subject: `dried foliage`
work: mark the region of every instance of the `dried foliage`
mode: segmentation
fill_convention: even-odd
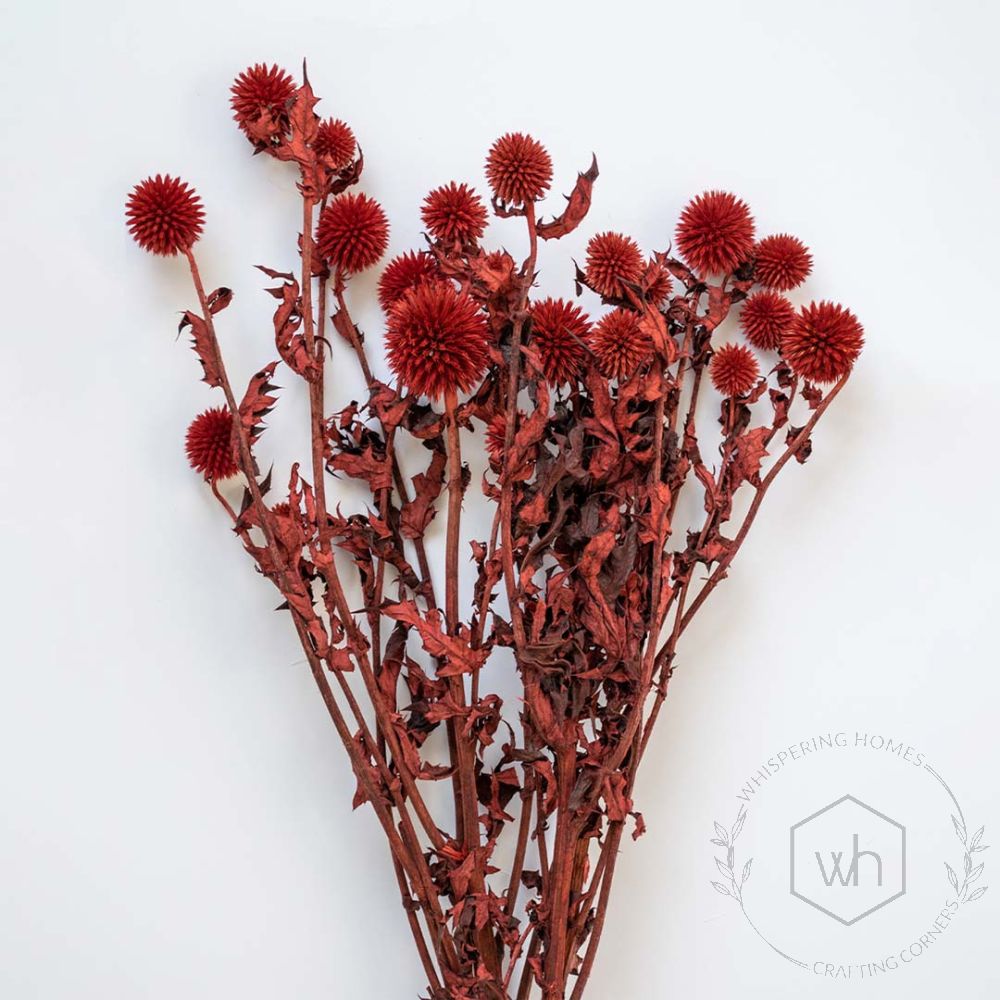
[[[781,294],[808,275],[813,260],[799,240],[783,235],[754,242],[754,222],[746,203],[724,192],[700,194],[684,210],[676,232],[681,258],[666,249],[644,256],[635,239],[613,232],[593,236],[575,290],[590,287],[601,314],[588,318],[573,301],[534,298],[538,239],[559,239],[585,222],[598,172],[596,160],[578,176],[561,214],[543,222],[535,204],[552,183],[553,163],[540,142],[516,132],[497,139],[485,162],[496,214],[523,222],[527,256],[481,246],[487,217],[473,189],[456,181],[432,191],[423,205],[426,245],[391,262],[378,283],[395,386],[375,380],[348,302],[353,274],[376,264],[387,248],[388,222],[377,201],[352,191],[364,167],[351,129],[339,120],[319,121],[309,80],[297,87],[283,69],[248,68],[233,85],[232,111],[254,149],[293,165],[303,214],[289,230],[294,272],[261,267],[275,301],[273,354],[239,396],[224,363],[215,324],[233,296],[225,287],[206,293],[192,248],[202,226],[200,203],[188,187],[167,177],[142,182],[128,201],[128,225],[146,250],[187,256],[199,305],[182,318],[208,385],[222,392],[225,404],[196,418],[187,437],[191,463],[207,480],[258,571],[278,589],[357,780],[356,805],[368,803],[384,831],[431,1000],[580,1000],[597,954],[622,837],[645,831],[633,799],[635,777],[668,690],[680,640],[737,555],[775,478],[792,460],[807,461],[816,425],[845,383],[862,346],[862,327],[848,310],[822,301],[797,311]],[[279,363],[301,378],[310,406],[307,450],[280,490],[260,453]],[[487,538],[462,535],[462,498],[471,485],[461,448],[485,450],[490,463],[480,487],[496,511]],[[358,378],[337,406],[328,405],[324,369],[334,332],[358,357]],[[443,596],[435,588],[425,535],[435,518],[444,520]],[[748,346],[718,343],[718,328],[741,302]],[[363,485],[370,500],[351,512],[332,490],[345,477]],[[399,455],[406,438],[422,445],[423,467],[407,476]],[[458,564],[470,556],[475,579],[471,605],[462,607]],[[427,789],[443,780],[455,812],[436,816]],[[243,500],[231,505],[216,481],[240,470]],[[506,705],[495,691],[505,671],[516,671],[519,697]]]

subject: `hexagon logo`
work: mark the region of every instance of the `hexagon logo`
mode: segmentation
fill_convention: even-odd
[[[904,895],[906,890],[906,834],[904,826],[851,795],[845,795],[790,827],[791,891],[793,895],[846,926],[852,925]]]

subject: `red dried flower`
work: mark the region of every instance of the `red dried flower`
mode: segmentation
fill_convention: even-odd
[[[790,328],[795,318],[795,308],[788,299],[774,291],[765,290],[754,293],[748,297],[742,308],[741,321],[745,335],[751,344],[763,350],[778,350],[783,336]]]
[[[780,291],[788,291],[800,285],[812,271],[812,257],[807,247],[796,237],[786,234],[779,234],[766,237],[759,241],[755,249],[755,278],[761,285]]]
[[[321,213],[316,236],[316,244],[323,257],[335,268],[345,273],[354,274],[373,266],[384,253],[388,244],[388,221],[379,203],[364,194],[347,193],[334,199]]]
[[[605,315],[597,324],[590,339],[590,345],[596,359],[598,368],[603,375],[610,379],[624,380],[634,374],[637,369],[652,358],[651,342],[642,329],[638,315],[633,312],[619,308]]]
[[[507,422],[505,413],[501,412],[493,416],[486,425],[485,438],[486,449],[491,462],[498,466],[502,464],[505,448]]]
[[[410,289],[431,280],[440,279],[440,274],[433,258],[427,253],[410,251],[393,258],[386,267],[378,281],[378,297],[383,310],[388,313],[393,305]]]
[[[186,439],[186,452],[188,460],[193,470],[202,474],[207,481],[223,480],[236,475],[240,471],[236,459],[233,438],[233,418],[229,409],[225,406],[206,410],[194,419],[187,430]]]
[[[495,141],[487,157],[486,172],[491,187],[496,197],[507,204],[521,205],[538,200],[548,188],[552,178],[552,161],[544,147],[532,137],[519,133],[508,133]]]
[[[652,260],[647,263],[645,273],[641,283],[644,287],[645,298],[650,303],[657,306],[661,305],[670,294],[673,288],[672,276],[666,268]]]
[[[391,310],[386,337],[388,359],[391,369],[413,393],[438,398],[450,389],[465,392],[470,390],[483,373],[488,360],[486,321],[475,301],[444,281],[420,284],[406,292]]]
[[[754,221],[747,205],[728,192],[711,191],[697,196],[683,210],[676,231],[676,240],[680,253],[693,268],[703,274],[729,273],[751,255],[753,249]]]
[[[631,238],[615,232],[604,232],[591,238],[587,247],[585,274],[587,284],[600,295],[609,298],[623,298],[625,294],[622,283],[639,284],[644,272],[644,262],[638,246]]]
[[[781,351],[784,358],[798,375],[816,383],[832,383],[850,372],[864,345],[864,329],[854,314],[841,305],[826,301],[811,303],[800,310],[790,329],[782,338]]]
[[[755,355],[745,345],[731,344],[724,345],[715,351],[710,366],[709,373],[714,386],[719,392],[728,397],[742,396],[751,390],[759,377],[760,371]]]
[[[312,146],[317,156],[323,158],[333,170],[341,170],[353,160],[356,148],[356,139],[352,130],[343,120],[330,118],[323,121],[319,124]]]
[[[440,187],[430,192],[425,199],[421,211],[421,217],[429,232],[435,239],[450,243],[455,242],[466,243],[475,242],[484,234],[488,218],[487,211],[481,199],[469,186],[452,181],[448,185]]]
[[[295,94],[296,88],[294,80],[287,72],[276,65],[268,66],[262,63],[249,67],[238,75],[231,88],[231,105],[236,123],[254,144],[261,148],[266,147],[265,134],[272,142],[289,132],[288,103]]]
[[[538,352],[546,380],[553,385],[561,385],[571,380],[581,368],[587,354],[586,345],[591,329],[590,321],[578,307],[561,299],[547,298],[531,306],[531,344]]]
[[[143,249],[158,255],[175,255],[190,248],[199,238],[203,229],[204,213],[201,201],[195,190],[179,179],[166,175],[156,175],[137,184],[127,199],[126,210],[127,225],[133,238]]]

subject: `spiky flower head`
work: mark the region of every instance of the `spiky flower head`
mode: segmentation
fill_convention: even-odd
[[[744,202],[728,192],[708,191],[694,198],[683,210],[676,231],[676,240],[679,251],[689,265],[702,275],[732,272],[743,261],[750,257],[753,249],[754,221],[748,207]]]
[[[716,389],[726,397],[735,397],[744,395],[754,386],[760,375],[759,365],[752,351],[743,345],[728,343],[715,350],[709,369],[710,378]]]
[[[387,314],[394,304],[410,289],[426,282],[440,279],[440,274],[433,258],[429,253],[409,251],[394,257],[386,267],[378,281],[378,294],[380,305]]]
[[[762,350],[778,350],[783,336],[790,328],[795,318],[795,308],[789,300],[775,291],[763,290],[751,294],[743,304],[740,320],[745,334],[750,343]]]
[[[487,210],[480,197],[467,185],[453,181],[430,192],[425,199],[421,211],[421,216],[425,226],[434,239],[450,244],[456,242],[464,244],[478,241],[484,234],[488,219]]]
[[[144,180],[135,186],[127,199],[126,212],[127,227],[136,243],[145,250],[160,255],[171,256],[187,250],[199,239],[203,228],[204,214],[201,201],[195,190],[177,178],[159,174]]]
[[[352,129],[343,120],[330,118],[320,122],[312,145],[317,156],[324,160],[329,168],[336,171],[344,168],[353,160],[357,143]]]
[[[530,136],[520,133],[508,133],[497,139],[491,148],[486,161],[486,174],[493,193],[500,201],[513,205],[521,205],[538,200],[549,187],[552,177],[552,162],[548,153],[542,145]]]
[[[649,337],[642,329],[638,315],[631,311],[619,308],[607,314],[598,322],[591,336],[590,345],[600,371],[605,377],[621,381],[631,376],[652,357],[652,347]]]
[[[758,242],[754,251],[755,263],[754,279],[765,287],[780,291],[787,291],[795,288],[801,284],[812,271],[812,257],[806,245],[796,237],[786,234],[766,236]]]
[[[233,440],[233,418],[230,410],[224,406],[206,410],[194,419],[187,430],[186,439],[186,452],[189,463],[193,470],[203,475],[206,480],[212,482],[230,478],[239,472]]]
[[[578,307],[561,299],[547,298],[531,305],[531,344],[538,353],[546,381],[555,386],[561,385],[573,379],[580,370],[587,355],[586,345],[591,329],[590,321]]]
[[[620,299],[626,297],[623,283],[638,284],[643,277],[645,266],[639,247],[633,239],[622,234],[610,231],[594,235],[587,245],[585,275],[587,283],[595,292],[607,298]]]
[[[316,235],[316,243],[320,253],[333,268],[348,274],[356,274],[374,265],[384,253],[388,245],[388,219],[378,202],[364,194],[346,193],[336,198],[321,212]]]
[[[264,62],[249,67],[239,74],[232,85],[230,102],[234,119],[247,137],[258,149],[264,149],[279,142],[289,131],[288,106],[296,91],[295,81],[285,70],[275,65],[269,67]]]
[[[826,301],[811,303],[800,310],[788,332],[782,338],[781,353],[796,374],[810,381],[823,384],[835,382],[850,372],[864,345],[864,329],[854,314],[841,305]]]

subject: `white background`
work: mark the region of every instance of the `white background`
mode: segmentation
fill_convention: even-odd
[[[179,311],[193,303],[181,264],[140,254],[122,224],[127,189],[152,171],[179,172],[200,189],[209,217],[200,251],[208,283],[237,290],[221,333],[240,381],[272,356],[270,309],[252,265],[291,266],[297,218],[287,170],[250,152],[228,119],[227,84],[246,63],[274,59],[293,70],[306,54],[322,109],[353,124],[367,155],[363,189],[381,200],[393,222],[392,252],[418,245],[421,196],[451,178],[482,184],[483,154],[499,132],[523,128],[547,143],[556,168],[550,212],[596,150],[602,171],[585,229],[542,253],[545,289],[570,294],[571,263],[591,233],[613,225],[651,249],[667,246],[682,203],[707,186],[735,190],[753,206],[761,233],[790,230],[808,242],[817,262],[806,293],[846,301],[864,322],[869,343],[855,376],[817,435],[813,460],[784,474],[730,579],[687,638],[665,720],[637,792],[651,832],[625,849],[593,998],[861,996],[976,999],[996,996],[996,889],[919,966],[873,986],[824,984],[776,959],[711,888],[710,821],[729,812],[745,775],[777,748],[827,730],[865,728],[913,743],[933,758],[988,834],[1000,819],[997,773],[997,399],[1000,341],[992,298],[998,261],[997,7],[987,2],[429,3],[39,2],[7,7],[2,44],[4,353],[0,514],[3,542],[3,679],[0,720],[0,995],[9,1000],[414,997],[421,982],[379,831],[369,811],[350,812],[353,782],[287,623],[182,456],[189,417],[213,402],[184,343],[173,338]],[[290,390],[266,437],[282,459],[303,410],[298,388]],[[379,341],[370,275],[352,293],[362,325]],[[347,399],[357,379],[346,362],[336,370],[333,398]],[[517,228],[502,223],[490,240],[521,250]]]

